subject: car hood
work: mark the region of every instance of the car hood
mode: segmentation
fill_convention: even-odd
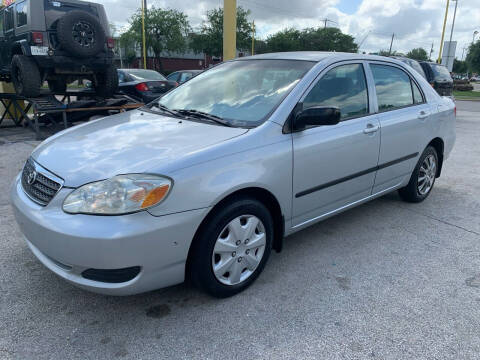
[[[212,124],[181,120],[137,110],[126,113],[112,116],[78,126],[49,138],[34,151],[32,157],[43,167],[65,180],[65,187],[77,187],[89,182],[101,180],[121,174],[133,173],[152,172],[167,164],[171,170],[173,163],[209,147],[245,133],[247,129],[225,127]]]

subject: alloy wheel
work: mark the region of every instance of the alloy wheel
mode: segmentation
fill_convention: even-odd
[[[75,23],[73,27],[72,33],[73,35],[73,39],[77,42],[83,47],[92,47],[95,42],[95,33],[93,27],[88,23],[84,21],[80,21]]]
[[[419,194],[423,196],[429,193],[433,186],[435,181],[437,168],[435,155],[429,154],[424,160],[419,170],[418,178],[417,183],[417,189]]]

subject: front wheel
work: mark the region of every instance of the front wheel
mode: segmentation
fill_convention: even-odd
[[[273,220],[267,208],[255,199],[246,198],[232,201],[215,214],[202,228],[201,232],[192,245],[189,261],[190,265],[190,275],[193,283],[201,288],[214,297],[223,298],[234,295],[244,290],[255,281],[262,271],[270,255],[273,239]]]
[[[438,163],[438,154],[434,147],[428,146],[421,156],[416,166],[408,184],[405,188],[400,189],[399,193],[402,199],[408,202],[417,203],[424,201],[428,197],[434,186],[439,166]]]

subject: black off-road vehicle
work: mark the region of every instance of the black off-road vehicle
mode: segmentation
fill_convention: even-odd
[[[68,83],[81,79],[87,79],[91,81],[97,95],[105,97],[115,94],[118,84],[118,76],[114,64],[113,41],[110,37],[109,25],[103,5],[88,2],[73,0],[16,0],[16,2],[0,10],[0,81],[13,82],[17,94],[26,97],[39,97],[42,85],[46,80],[52,93],[64,93]]]

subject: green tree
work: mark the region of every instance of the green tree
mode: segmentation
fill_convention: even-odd
[[[419,61],[428,61],[429,59],[428,55],[426,50],[422,48],[415,48],[408,52],[406,56],[409,58]]]
[[[342,33],[340,29],[331,27],[329,28],[308,28],[303,30],[301,34],[301,39],[303,50],[312,51],[331,51],[357,53],[358,49],[358,45],[355,42],[352,36]]]
[[[455,59],[454,62],[453,68],[453,72],[457,74],[462,74],[467,73],[468,69],[468,66],[466,61],[462,61]]]
[[[289,28],[278,32],[268,37],[266,41],[266,46],[263,52],[275,52],[298,51],[303,50],[302,42],[301,37],[301,32],[293,28]]]
[[[475,43],[470,45],[468,54],[467,55],[466,61],[470,70],[474,72],[480,72],[480,40]]]
[[[145,17],[146,49],[153,53],[155,57],[159,59],[162,52],[172,53],[173,52],[181,52],[187,50],[187,37],[191,29],[187,15],[179,11],[171,9],[165,10],[154,6],[146,10]],[[126,41],[130,41],[134,40],[136,44],[142,44],[142,21],[141,10],[139,10],[130,18],[130,29],[121,37],[126,36]],[[160,66],[160,71],[162,71],[161,62],[159,62]]]
[[[200,33],[192,36],[191,43],[192,49],[197,52],[202,52],[214,56],[222,56],[223,52],[223,8],[218,8],[206,12],[207,20],[203,22]],[[245,51],[251,48],[252,30],[251,24],[248,20],[248,18],[250,11],[238,6],[237,11],[237,49],[241,51]]]
[[[350,52],[358,52],[358,45],[354,42],[354,38],[350,35],[344,34],[338,28],[326,28],[320,27],[318,28],[308,28],[301,31],[293,28],[289,28],[276,33],[268,37],[266,43],[266,52],[297,51],[327,51]]]

